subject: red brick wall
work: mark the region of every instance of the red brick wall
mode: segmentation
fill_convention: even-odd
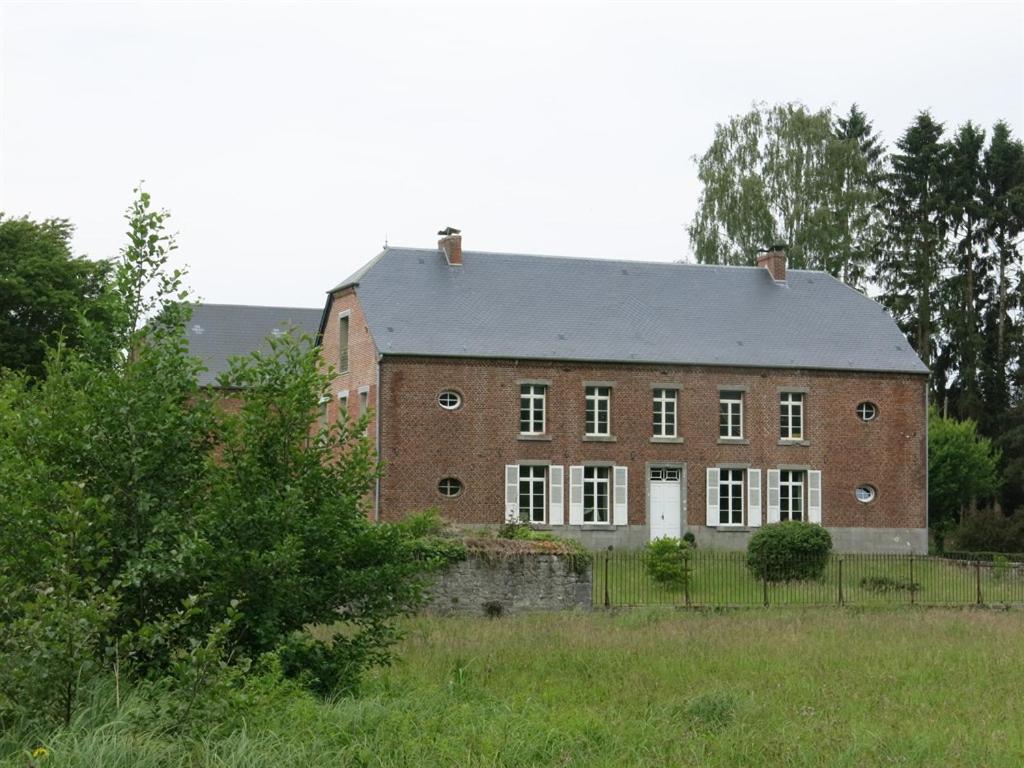
[[[357,297],[357,288],[346,288],[332,297],[326,324],[321,342],[322,363],[337,371],[339,362],[339,317],[342,312],[349,310],[349,372],[333,376],[331,386],[331,402],[328,407],[328,418],[335,421],[339,415],[338,392],[348,390],[348,413],[351,419],[357,418],[359,409],[359,387],[369,387],[369,406],[376,414],[377,408],[377,350],[366,324],[366,320]],[[375,436],[375,422],[370,422],[368,435]]]
[[[906,375],[792,371],[684,366],[616,365],[385,357],[381,366],[382,409],[381,448],[386,468],[381,487],[381,519],[394,520],[411,511],[437,505],[448,518],[462,523],[499,523],[504,513],[504,465],[525,460],[547,460],[564,466],[608,459],[629,467],[629,523],[645,524],[646,462],[687,463],[688,523],[697,526],[705,523],[705,468],[722,463],[747,463],[763,470],[783,464],[806,465],[823,472],[823,525],[892,528],[925,528],[926,419],[924,377]],[[547,400],[549,442],[518,440],[519,379],[551,379]],[[614,381],[611,423],[614,443],[584,442],[584,381]],[[678,426],[682,444],[652,444],[652,383],[675,382],[680,388]],[[746,386],[744,425],[748,445],[718,444],[719,385]],[[805,387],[805,445],[779,445],[779,387]],[[438,480],[448,475],[462,479],[465,491],[457,498],[443,498],[437,491]],[[463,394],[463,407],[451,413],[437,406],[437,394],[448,387]],[[855,413],[856,404],[868,400],[878,405],[878,418],[863,424]],[[868,482],[879,491],[875,501],[865,505],[854,498],[855,487]]]

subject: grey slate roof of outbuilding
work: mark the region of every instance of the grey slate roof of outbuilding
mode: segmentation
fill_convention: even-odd
[[[333,290],[354,284],[370,330],[382,354],[494,358],[665,363],[897,372],[927,374],[926,368],[884,307],[821,271],[789,270],[785,284],[776,283],[765,268],[588,259],[465,251],[462,266],[449,266],[438,249],[389,248]]]
[[[322,309],[256,306],[201,303],[193,306],[192,316],[185,329],[190,354],[201,358],[207,370],[199,374],[199,385],[215,385],[217,376],[228,369],[228,358],[268,349],[267,337],[295,330],[315,337],[322,314]]]

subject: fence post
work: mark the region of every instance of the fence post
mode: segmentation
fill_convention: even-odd
[[[981,564],[980,560],[975,560],[976,582],[977,604],[982,606],[983,602],[981,584]]]
[[[610,607],[609,585],[608,581],[609,575],[609,554],[605,552],[604,557],[604,607]]]
[[[768,582],[767,578],[763,578],[763,604],[765,608],[769,607],[769,601]]]
[[[843,558],[839,557],[837,562],[838,566],[838,606],[844,606],[843,580]]]
[[[690,583],[690,579],[692,571],[690,564],[691,561],[689,556],[684,558],[683,568],[684,576],[684,588],[685,604],[688,608],[691,606]]]
[[[914,580],[914,556],[912,552],[910,555],[909,564],[910,575],[909,580],[909,587],[910,601],[911,605],[915,605],[915,594],[916,592]]]

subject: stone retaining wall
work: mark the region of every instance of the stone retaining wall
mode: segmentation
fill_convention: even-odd
[[[591,607],[592,581],[592,567],[589,563],[584,566],[565,555],[538,553],[502,555],[471,553],[467,559],[453,565],[442,574],[433,588],[426,611],[439,614],[500,615],[532,611],[587,609]]]

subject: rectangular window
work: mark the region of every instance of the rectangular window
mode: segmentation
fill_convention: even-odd
[[[743,393],[738,391],[722,391],[720,395],[720,438],[733,439],[739,439],[743,437]]]
[[[322,429],[328,425],[328,406],[330,398],[326,396],[319,400],[318,408],[317,425],[319,429]]]
[[[520,388],[520,433],[526,435],[542,435],[545,431],[546,392],[547,386],[538,384],[523,384]]]
[[[520,521],[528,523],[545,523],[546,478],[547,472],[546,466],[519,465],[519,507]]]
[[[348,394],[348,390],[344,390],[338,393],[338,416],[339,420],[343,420],[347,419],[349,415],[348,410],[348,403],[349,399]]]
[[[588,436],[610,436],[610,411],[611,387],[603,386],[588,386],[585,391],[586,407],[585,429]]]
[[[743,495],[745,471],[741,469],[721,469],[719,473],[719,513],[721,525],[743,525]]]
[[[359,413],[360,418],[368,411],[368,390],[364,389],[358,392]]]
[[[338,359],[339,367],[339,373],[347,373],[349,370],[349,317],[347,314],[339,317],[339,355]]]
[[[653,436],[673,438],[677,436],[677,409],[678,389],[653,389]]]
[[[803,393],[783,392],[780,399],[780,434],[782,440],[803,440],[803,420],[804,398]]]
[[[780,501],[780,521],[798,520],[804,520],[804,492],[805,472],[794,470],[781,470],[780,475],[779,497]]]
[[[609,500],[611,468],[606,467],[585,466],[583,484],[583,522],[588,523],[607,523],[609,519]]]

